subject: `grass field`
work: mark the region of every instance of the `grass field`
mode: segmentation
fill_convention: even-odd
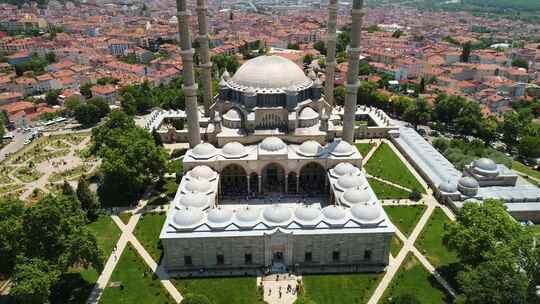
[[[118,214],[118,216],[123,223],[127,225],[132,216],[132,213],[130,212],[122,212]]]
[[[109,284],[103,293],[100,304],[125,304],[138,303],[153,304],[174,303],[174,301],[163,287],[160,281],[144,263],[142,259],[129,244],[125,249],[110,279]],[[109,286],[111,283],[119,285],[116,287]]]
[[[359,144],[355,144],[355,145],[360,153],[361,153],[361,155],[365,157],[375,146],[375,144],[365,143],[357,143]]]
[[[369,177],[368,181],[370,185],[379,199],[407,199],[409,196],[409,192],[405,190],[396,187]]]
[[[409,254],[410,255],[406,258],[382,297],[380,303],[388,303],[388,299],[401,294],[414,294],[421,304],[430,304],[451,303],[449,298],[443,289],[433,277],[420,263],[413,255]]]
[[[384,210],[388,215],[393,224],[404,234],[407,236],[412,232],[418,221],[426,209],[426,206],[422,205],[416,205],[412,206],[384,206]]]
[[[521,163],[517,161],[513,161],[512,164],[512,169],[523,175],[529,176],[540,180],[540,171],[535,170],[532,168]]]
[[[142,216],[136,226],[134,233],[137,238],[157,263],[159,264],[163,251],[161,245],[159,238],[160,233],[166,218],[166,213],[147,213]]]
[[[430,218],[421,234],[416,242],[417,247],[436,268],[443,266],[446,266],[459,261],[456,253],[448,249],[443,243],[443,237],[445,233],[445,224],[450,222],[450,220],[440,208],[436,208]]]
[[[97,242],[98,246],[101,250],[106,259],[111,253],[121,234],[120,230],[110,217],[105,215],[102,215],[95,221],[91,223],[87,226],[92,234],[96,237]]]
[[[257,290],[256,281],[256,277],[228,277],[226,278],[207,278],[185,279],[174,279],[172,281],[181,294],[187,294],[191,293],[204,295],[210,299],[213,304],[255,304],[262,303],[261,296]]]
[[[309,298],[318,304],[338,304],[365,303],[368,301],[383,275],[381,274],[332,274],[330,275],[304,275],[303,278],[305,296]]]
[[[378,177],[402,186],[411,190],[416,189],[425,194],[425,190],[403,162],[399,158],[388,144],[382,143],[367,163],[365,167],[368,174]]]
[[[399,252],[403,246],[403,242],[397,236],[393,236],[392,240],[391,241],[391,248],[390,248],[392,256],[396,258],[399,253]]]

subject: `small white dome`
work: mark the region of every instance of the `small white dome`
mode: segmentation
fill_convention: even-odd
[[[227,156],[232,157],[242,157],[246,155],[246,150],[245,146],[238,142],[231,142],[226,144],[225,144],[222,149],[223,153]]]
[[[333,220],[341,220],[345,218],[346,214],[345,210],[341,207],[339,207],[335,205],[331,205],[324,208],[322,210],[323,215],[327,218]]]
[[[300,113],[299,118],[301,120],[309,120],[318,118],[319,115],[318,114],[315,110],[308,106],[309,107],[305,107]]]
[[[334,173],[339,176],[348,175],[355,174],[353,173],[357,172],[357,168],[353,165],[351,163],[343,162],[344,163],[340,163],[333,168]]]
[[[231,220],[232,216],[233,215],[231,210],[226,208],[216,207],[218,208],[213,208],[208,212],[207,217],[208,221],[211,223],[220,224],[225,223]]]
[[[207,180],[194,178],[188,180],[185,187],[186,190],[191,192],[208,193],[211,189],[211,184]]]
[[[302,221],[309,222],[315,221],[317,219],[321,216],[321,212],[320,209],[311,207],[304,205],[303,205],[296,208],[295,213],[295,217],[300,220]]]
[[[189,171],[188,176],[194,179],[200,179],[209,180],[213,179],[216,175],[216,172],[215,172],[209,167],[205,165],[199,165]]]
[[[322,153],[322,149],[321,145],[317,142],[312,140],[309,140],[304,142],[300,145],[298,149],[298,153],[304,156],[312,157],[320,155]]]
[[[234,108],[231,108],[230,110],[226,112],[223,116],[224,119],[231,121],[241,121],[241,116],[238,110]]]
[[[216,154],[216,150],[214,146],[209,143],[200,143],[192,149],[192,153],[195,158],[206,159],[213,157]]]
[[[250,223],[254,222],[258,220],[260,213],[260,209],[247,206],[235,212],[235,214],[236,218],[241,222],[246,223]]]
[[[458,182],[459,186],[460,186],[464,188],[475,189],[479,188],[479,184],[478,181],[473,178],[469,176],[464,176],[466,177],[462,177]]]
[[[351,213],[353,217],[361,221],[370,222],[372,222],[380,218],[381,216],[380,208],[378,207],[377,203],[361,203],[363,204],[358,204],[354,205],[351,209]]]
[[[338,178],[337,184],[340,188],[345,190],[347,189],[360,187],[363,185],[363,181],[359,176],[350,174],[346,174]]]
[[[497,165],[493,160],[486,158],[482,158],[475,160],[474,163],[473,163],[475,167],[486,171],[495,171],[498,169]]]
[[[208,198],[205,194],[199,193],[187,193],[180,196],[179,202],[182,206],[187,207],[204,208],[208,207],[209,203],[209,199]]]
[[[343,140],[338,140],[338,141],[334,143],[334,147],[331,153],[336,156],[349,156],[353,154],[354,152],[353,146],[347,142]]]
[[[345,203],[349,204],[350,205],[354,205],[362,203],[367,203],[371,201],[373,199],[369,191],[365,190],[357,189],[352,188],[354,189],[350,189],[346,190],[342,197]]]
[[[190,227],[202,221],[203,217],[203,213],[199,209],[193,208],[185,208],[183,209],[177,210],[174,216],[173,217],[173,224],[174,224],[181,227]]]
[[[286,148],[286,144],[280,138],[276,137],[267,137],[261,142],[260,146],[263,150],[267,151],[272,152],[278,151]]]
[[[282,223],[287,221],[290,220],[290,219],[292,215],[290,210],[282,205],[272,205],[267,207],[266,207],[263,212],[263,217],[267,220],[274,223]]]

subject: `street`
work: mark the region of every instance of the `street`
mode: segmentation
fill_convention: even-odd
[[[32,133],[31,132],[27,132],[25,133],[21,131],[12,131],[15,136],[13,140],[8,144],[0,150],[0,161],[4,160],[8,154],[11,154],[16,152],[21,149],[24,145],[24,141],[29,138],[30,138]]]

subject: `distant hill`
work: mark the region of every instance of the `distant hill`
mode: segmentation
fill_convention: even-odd
[[[491,8],[511,9],[518,10],[540,10],[540,0],[463,0],[462,3],[466,5],[471,5],[480,7]]]

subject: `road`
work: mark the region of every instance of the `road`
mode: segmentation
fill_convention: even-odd
[[[27,132],[25,133],[21,131],[13,131],[14,136],[15,135],[14,139],[0,150],[0,161],[4,160],[8,154],[11,154],[16,152],[20,150],[24,145],[24,141],[29,138],[30,138],[31,134],[31,132]]]

